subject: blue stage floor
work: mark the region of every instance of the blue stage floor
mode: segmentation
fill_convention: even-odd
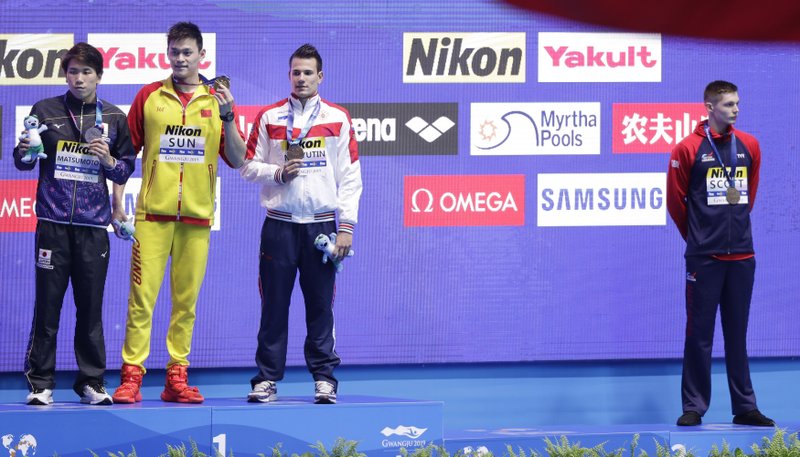
[[[19,422],[9,416],[20,412],[48,410],[55,414],[35,414],[38,427],[56,427],[73,419],[56,416],[71,411],[87,411],[96,426],[112,424],[109,420],[123,415],[140,432],[154,429],[146,423],[154,417],[166,421],[165,437],[180,430],[173,438],[192,436],[212,436],[215,446],[227,444],[237,457],[269,452],[269,441],[258,441],[249,451],[241,445],[254,430],[229,429],[235,423],[253,414],[270,416],[252,420],[256,423],[295,425],[313,430],[314,434],[298,440],[285,433],[279,441],[303,448],[302,440],[313,436],[331,441],[334,435],[366,442],[379,437],[397,443],[435,443],[442,438],[448,450],[485,446],[500,456],[508,445],[540,450],[545,438],[557,439],[562,435],[587,447],[605,442],[607,452],[628,445],[635,434],[639,434],[639,447],[653,456],[655,443],[686,446],[702,457],[712,444],[722,445],[723,439],[734,447],[748,448],[773,430],[730,425],[729,397],[722,363],[714,363],[712,406],[700,427],[684,428],[673,425],[680,412],[680,363],[676,361],[650,361],[646,362],[595,362],[376,367],[341,367],[337,373],[340,379],[340,403],[331,407],[312,404],[313,382],[304,368],[291,368],[279,386],[279,403],[268,405],[252,405],[245,402],[253,369],[191,370],[190,383],[198,385],[208,400],[201,405],[167,405],[158,400],[164,376],[163,370],[150,370],[145,377],[144,402],[134,406],[88,407],[80,405],[71,387],[73,373],[59,373],[54,408],[35,408],[21,405],[26,392],[22,374],[0,375],[0,417],[0,436],[12,433],[16,438],[27,431],[6,428]],[[793,360],[752,360],[751,368],[761,410],[789,432],[797,431],[800,421],[800,398],[795,391],[800,382],[800,362]],[[378,408],[370,412],[379,418],[366,421],[370,428],[395,430],[390,438],[374,435],[358,438],[354,430],[338,428],[346,422],[357,423],[360,419],[330,417],[331,425],[312,422],[329,413],[343,414],[351,407]],[[414,404],[426,412],[401,420],[391,408]],[[373,448],[367,455],[396,455],[396,448]],[[107,379],[110,392],[118,385],[118,371],[110,371]],[[414,440],[414,432],[402,431],[400,427],[432,430]],[[162,447],[163,437],[154,437],[155,443]],[[422,426],[423,419],[438,425]],[[333,426],[331,433],[319,431]],[[58,455],[89,455],[62,453]]]

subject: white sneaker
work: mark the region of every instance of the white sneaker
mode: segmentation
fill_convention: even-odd
[[[335,404],[337,398],[336,387],[329,382],[325,381],[315,381],[315,394],[314,399],[315,403],[320,404]]]
[[[277,386],[275,382],[267,380],[268,381],[263,381],[255,385],[247,397],[247,402],[257,402],[266,403],[278,400],[277,399]]]
[[[80,402],[84,404],[97,405],[109,405],[113,404],[112,397],[109,395],[101,384],[86,384],[83,388]]]
[[[26,398],[26,404],[31,405],[35,405],[40,406],[49,405],[53,404],[52,389],[36,389],[36,388],[28,394]]]

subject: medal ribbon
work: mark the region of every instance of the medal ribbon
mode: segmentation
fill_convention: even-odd
[[[731,149],[730,158],[731,170],[730,174],[722,160],[722,156],[716,147],[712,138],[709,126],[706,122],[704,126],[706,136],[712,148],[715,157],[720,164],[725,177],[730,187],[735,189],[735,181],[737,161],[737,146],[734,132],[731,132]]]
[[[308,121],[301,131],[297,139],[293,140],[292,138],[294,119],[294,108],[291,102],[291,98],[288,100],[290,108],[289,110],[286,127],[286,135],[288,144],[291,145],[299,144],[305,137],[314,123],[320,111],[321,103],[318,101]]]
[[[96,100],[95,121],[95,126],[103,133],[102,112],[103,104],[101,100],[97,96]],[[69,107],[67,103],[67,93],[64,96],[64,101],[65,107],[70,115],[71,119],[78,132],[82,134],[81,129],[74,115]]]

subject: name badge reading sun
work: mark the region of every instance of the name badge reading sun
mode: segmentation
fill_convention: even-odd
[[[159,161],[163,162],[180,163],[203,163],[205,160],[205,138],[200,127],[188,126],[167,126],[165,133],[160,136]]]

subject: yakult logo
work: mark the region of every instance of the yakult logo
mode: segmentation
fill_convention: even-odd
[[[404,180],[404,223],[405,227],[424,226],[515,226],[524,225],[525,181],[523,175],[455,175],[451,176],[406,176]]]
[[[691,134],[697,124],[707,118],[707,113],[702,103],[623,103],[613,105],[613,153],[667,153],[684,138]]]
[[[166,37],[159,33],[131,34],[120,34],[88,33],[88,41],[98,48],[104,59],[104,65],[103,84],[141,84],[166,78],[171,72],[169,61],[167,55],[167,46]],[[210,78],[216,75],[216,35],[212,33],[203,33],[203,45],[206,50],[205,58],[200,62],[200,73]]]
[[[0,85],[62,85],[64,81],[64,74],[61,70],[61,58],[73,44],[73,34],[0,34]]]
[[[657,34],[594,33],[539,32],[538,37],[538,82],[661,82],[661,36]]]

